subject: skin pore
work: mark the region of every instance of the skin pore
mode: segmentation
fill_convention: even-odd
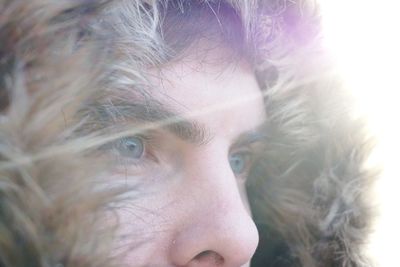
[[[227,60],[229,52],[219,48],[202,53],[190,53],[178,61],[171,62],[159,70],[152,70],[151,81],[154,85],[149,93],[151,99],[146,102],[147,111],[143,111],[143,101],[127,98],[123,112],[133,112],[132,119],[137,121],[137,125],[160,124],[141,134],[120,139],[113,143],[112,154],[117,156],[118,160],[111,177],[112,181],[123,181],[127,183],[140,183],[135,192],[141,197],[129,199],[119,210],[120,230],[120,241],[116,250],[123,255],[123,263],[127,266],[158,266],[162,267],[177,266],[249,266],[249,262],[258,244],[258,233],[250,213],[245,188],[246,177],[251,166],[260,135],[257,130],[265,119],[262,95],[251,68],[241,61],[233,62]]]

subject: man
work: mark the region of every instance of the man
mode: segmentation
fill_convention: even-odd
[[[322,59],[314,39],[317,22],[309,17],[311,7],[304,4],[240,1],[127,1],[68,3],[51,4],[35,0],[31,4],[3,1],[2,37],[8,40],[2,47],[3,92],[7,98],[2,106],[1,145],[1,230],[2,236],[0,263],[5,266],[248,266],[260,240],[252,266],[366,266],[361,249],[368,230],[368,215],[362,193],[367,188],[369,175],[361,167],[367,154],[365,137],[358,121],[352,118],[345,93],[336,83],[326,61]]]

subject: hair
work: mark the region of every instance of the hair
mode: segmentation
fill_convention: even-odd
[[[124,190],[117,189],[111,193],[93,189],[93,177],[104,169],[93,165],[90,151],[106,142],[139,130],[108,132],[94,106],[102,106],[104,112],[117,121],[112,107],[128,92],[134,91],[146,97],[149,84],[147,69],[161,68],[173,60],[180,60],[201,39],[230,50],[231,60],[244,59],[251,65],[263,91],[267,116],[263,152],[249,178],[247,187],[254,217],[260,233],[260,244],[252,264],[263,266],[330,266],[353,267],[370,266],[362,248],[370,228],[370,209],[368,203],[368,190],[375,175],[364,166],[372,144],[364,129],[364,122],[353,115],[351,100],[320,45],[318,9],[312,1],[169,0],[73,1],[50,2],[43,0],[34,0],[28,4],[21,0],[0,1],[0,10],[5,19],[0,21],[0,38],[5,41],[0,46],[0,96],[5,96],[1,102],[0,135],[0,234],[6,237],[0,241],[0,266],[42,266],[60,264],[64,266],[111,266],[113,258],[106,252],[108,247],[95,244],[111,244],[114,226],[100,231],[95,222],[100,215],[112,211],[111,206],[119,201]],[[83,231],[87,234],[85,238],[78,238]]]
[[[91,18],[105,5],[107,1],[86,1],[0,0],[0,93],[2,97],[0,112],[0,267],[50,266],[99,267],[112,266],[113,260],[109,255],[109,249],[112,239],[114,226],[106,227],[99,225],[99,217],[110,210],[110,203],[116,202],[121,195],[121,190],[98,190],[93,186],[97,183],[90,178],[102,172],[105,165],[91,159],[82,147],[83,139],[73,138],[72,134],[80,122],[72,119],[78,111],[80,105],[96,91],[108,61],[101,43],[88,42],[77,48],[82,30]]]

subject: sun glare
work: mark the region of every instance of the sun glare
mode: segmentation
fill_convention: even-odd
[[[376,259],[377,266],[382,267],[398,266],[397,259],[397,241],[400,237],[400,232],[397,227],[400,223],[398,213],[400,201],[400,183],[397,173],[397,156],[400,146],[399,138],[400,134],[399,120],[400,110],[400,70],[399,66],[400,60],[400,2],[393,0],[319,0],[323,26],[323,38],[325,47],[332,56],[345,83],[358,100],[360,111],[367,115],[371,132],[378,137],[378,145],[373,158],[383,164],[383,174],[376,187],[376,200],[370,200],[379,204],[380,208],[376,229],[369,246],[371,255]]]

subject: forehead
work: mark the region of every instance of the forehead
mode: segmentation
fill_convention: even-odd
[[[252,130],[261,124],[265,117],[263,105],[262,94],[259,88],[252,70],[244,61],[231,61],[229,51],[221,49],[213,49],[211,50],[195,50],[176,61],[170,63],[157,70],[152,70],[151,81],[153,85],[150,93],[160,102],[172,108],[178,114],[188,120],[204,125],[214,135],[221,133],[236,135],[241,131]]]

